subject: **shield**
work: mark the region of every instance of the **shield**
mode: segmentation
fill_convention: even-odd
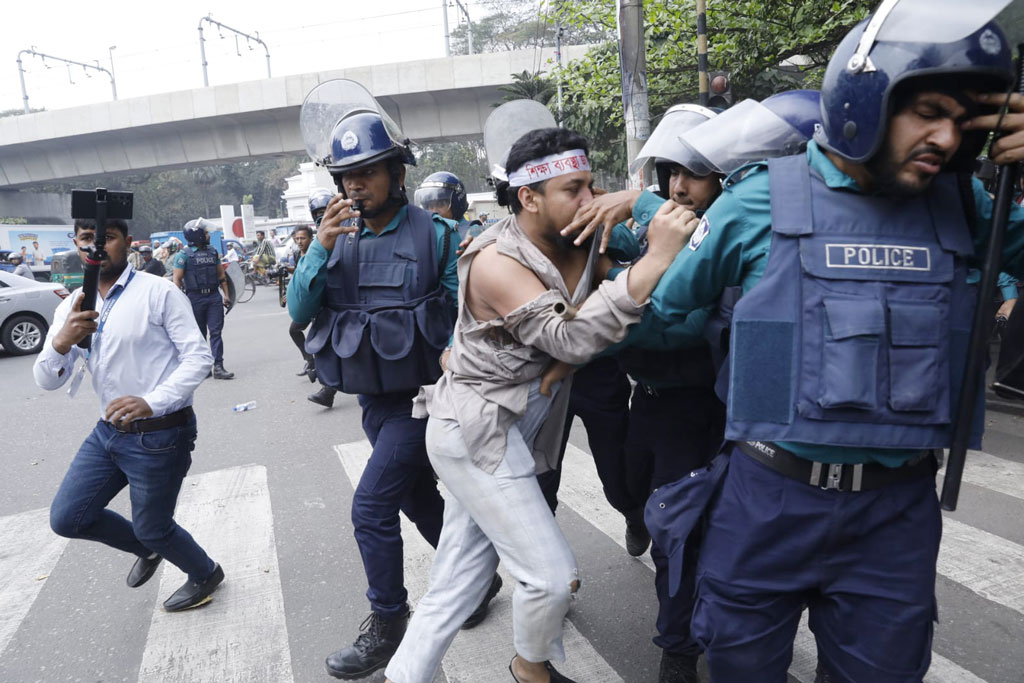
[[[746,163],[797,153],[808,138],[782,118],[754,99],[748,99],[737,104],[716,117],[699,126],[688,130],[678,137],[678,143],[701,161],[702,165],[717,173],[728,175]]]
[[[877,20],[881,21],[875,40],[885,42],[951,43],[970,36],[991,21],[1010,4],[1011,0],[891,0],[891,3],[883,3],[875,12],[866,35]]]
[[[386,130],[393,143],[403,146],[408,142],[400,128],[366,88],[358,82],[347,79],[334,79],[320,84],[307,94],[300,111],[300,129],[306,149],[311,159],[318,164],[327,165],[332,161],[331,156],[332,133],[341,119],[358,112],[368,112],[380,115]]]
[[[630,165],[630,173],[636,173],[650,159],[663,159],[681,165],[698,175],[702,176],[715,171],[705,165],[699,155],[695,155],[692,150],[680,144],[679,136],[715,117],[715,112],[700,105],[684,104],[671,107],[665,114],[644,145],[637,157]]]
[[[522,99],[508,102],[496,108],[485,120],[483,135],[490,175],[499,181],[507,181],[507,174],[505,169],[508,153],[515,142],[525,134],[533,130],[544,128],[552,128],[557,126],[554,116],[546,106],[534,100]]]
[[[224,271],[227,281],[230,303],[225,312],[225,314],[230,312],[234,307],[237,302],[239,294],[243,289],[245,284],[245,277],[238,262],[230,262],[224,266]]]

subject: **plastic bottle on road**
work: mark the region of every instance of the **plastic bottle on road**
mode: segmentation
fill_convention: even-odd
[[[237,404],[233,409],[234,412],[241,412],[248,411],[254,409],[257,405],[255,401],[250,401],[245,403]]]

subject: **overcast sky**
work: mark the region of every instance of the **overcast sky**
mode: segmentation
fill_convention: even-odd
[[[46,54],[110,68],[109,46],[115,46],[113,61],[119,99],[203,86],[198,31],[199,19],[211,13],[213,18],[244,33],[258,34],[269,46],[273,76],[444,56],[442,0],[336,0],[325,2],[258,2],[254,0],[173,0],[154,2],[150,0],[5,0],[0,23],[0,42],[7,56],[0,65],[0,110],[23,106],[16,61],[19,50],[33,48]],[[111,99],[110,81],[106,74],[93,71],[90,79],[80,66],[68,70],[64,64],[48,62],[49,70],[38,57],[22,55],[30,106],[55,109]],[[265,51],[257,44],[251,52],[243,40],[239,40],[240,58],[233,35],[225,32],[222,40],[215,27],[203,22],[210,86],[266,77]],[[486,12],[478,2],[467,3],[474,20]],[[448,8],[451,30],[457,26],[456,10]]]

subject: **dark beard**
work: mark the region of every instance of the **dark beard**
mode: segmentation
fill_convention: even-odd
[[[896,199],[909,198],[920,195],[930,187],[930,181],[920,186],[907,183],[898,178],[902,166],[917,156],[925,154],[935,154],[946,160],[945,152],[932,147],[927,147],[916,149],[905,159],[901,161],[896,160],[890,147],[886,144],[880,151],[865,164],[865,168],[870,172],[874,179],[877,192],[884,196]]]
[[[116,282],[127,267],[127,261],[124,261],[118,264],[111,263],[111,265],[105,268],[101,267],[99,278],[101,282],[108,283]]]

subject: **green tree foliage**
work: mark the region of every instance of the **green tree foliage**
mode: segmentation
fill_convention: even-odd
[[[871,0],[707,0],[707,16],[710,68],[729,71],[736,98],[752,97],[760,99],[774,93],[798,87],[818,87],[831,52],[852,25],[864,18],[876,3]],[[592,141],[596,165],[624,174],[626,166],[615,4],[604,0],[576,0],[552,5],[551,20],[604,37],[604,42],[590,51],[587,58],[567,64],[562,71],[565,125],[584,134]],[[646,0],[645,5],[645,36],[649,99],[653,128],[666,108],[676,103],[698,101],[698,85],[696,39],[696,3],[692,0]]]
[[[0,110],[0,118],[22,115],[26,113],[23,108],[12,109]],[[38,108],[30,107],[30,111],[27,113],[35,113],[45,111],[45,108]]]
[[[226,204],[237,206],[249,199],[257,215],[276,217],[283,216],[281,195],[287,185],[286,178],[297,173],[299,163],[306,161],[305,156],[296,155],[237,163],[149,173],[117,175],[78,179],[73,184],[63,184],[40,189],[68,193],[72,187],[104,187],[135,192],[132,232],[135,237],[144,238],[152,232],[180,229],[185,222],[198,216],[220,218],[219,205]]]
[[[416,149],[417,165],[413,167],[407,167],[406,184],[410,200],[416,188],[429,175],[436,172],[445,171],[455,174],[463,182],[467,192],[483,192],[489,189],[486,184],[487,168],[485,154],[482,142],[475,141],[449,142],[419,145]]]
[[[552,3],[541,0],[487,0],[470,4],[473,33],[473,49],[474,53],[506,51],[555,45],[557,28],[552,18]],[[460,11],[449,12],[449,20],[453,22],[459,17],[458,21],[450,31],[450,48],[453,55],[468,54],[468,27]],[[600,31],[586,25],[564,27],[563,38],[564,44],[587,44],[600,38]]]
[[[532,99],[547,104],[556,93],[556,84],[549,79],[542,76],[540,72],[532,73],[525,71],[511,74],[514,83],[509,86],[499,86],[499,90],[503,92],[503,102],[521,99]]]

